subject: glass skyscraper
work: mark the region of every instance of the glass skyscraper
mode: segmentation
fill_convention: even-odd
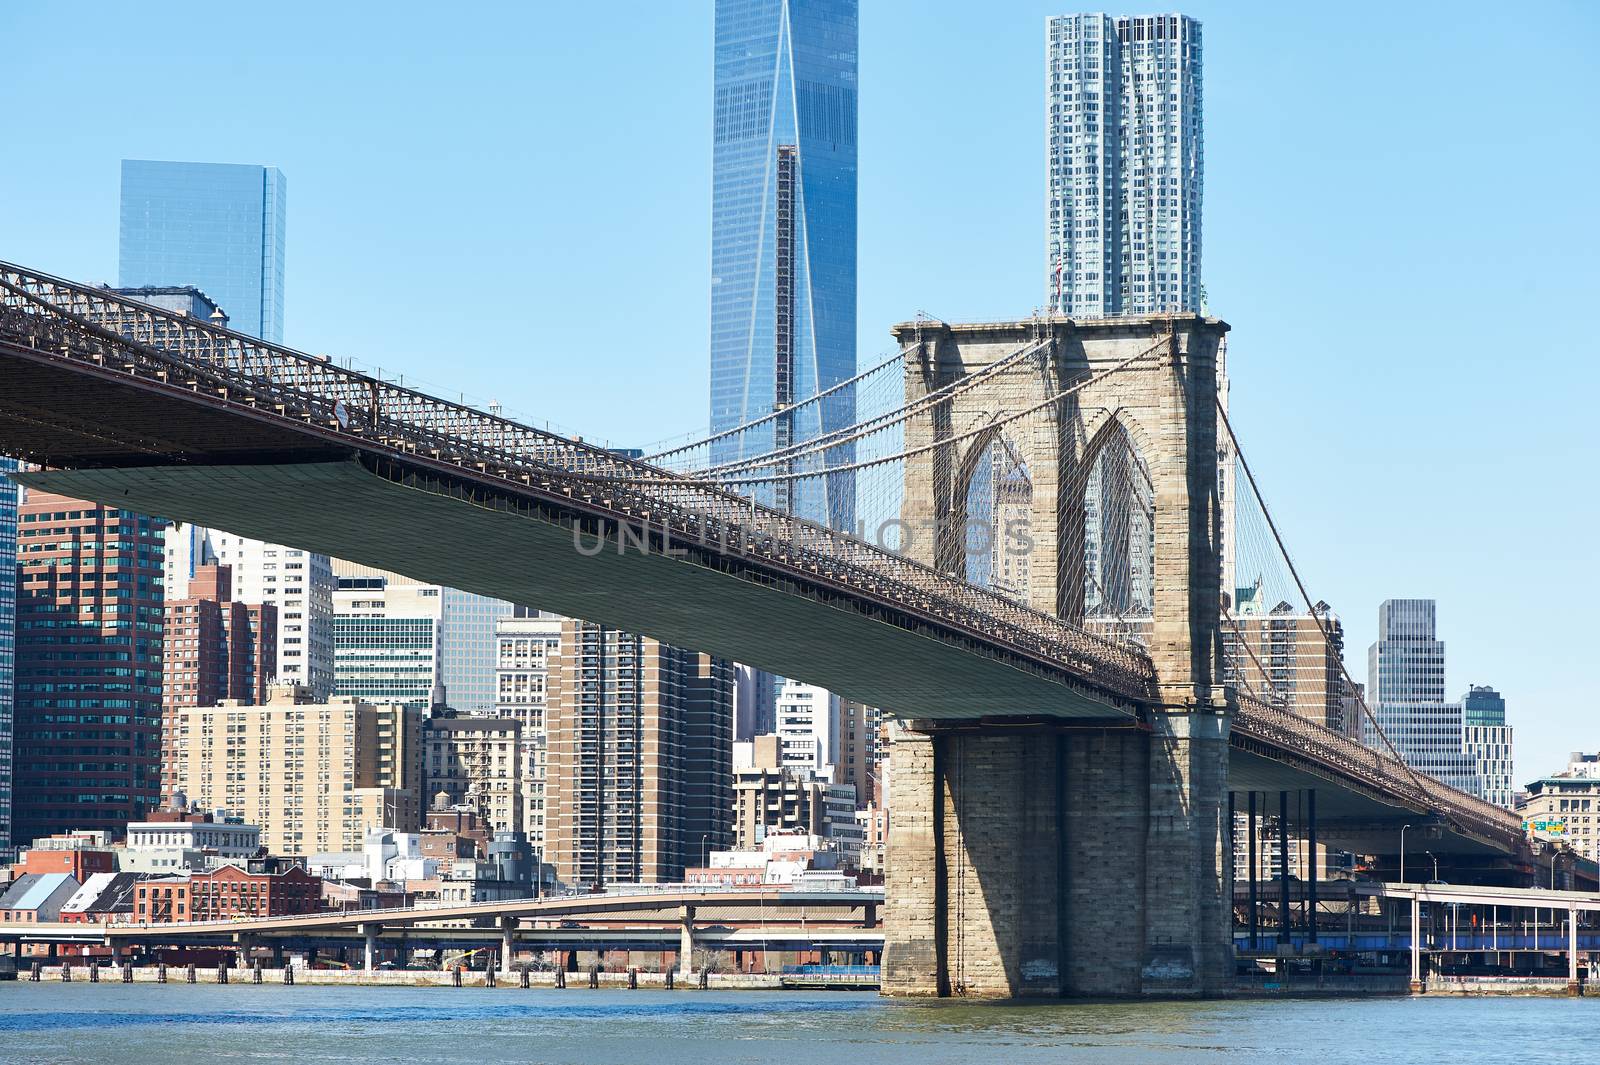
[[[277,168],[232,164],[127,160],[122,161],[119,260],[119,287],[190,285],[198,287],[228,315],[230,327],[275,343],[283,342],[286,180]]]
[[[1201,217],[1203,182],[1202,47],[1200,23],[1183,15],[1117,16],[1083,14],[1050,18],[1047,22],[1046,138],[1047,150],[1047,305],[1057,313],[1081,318],[1199,310],[1201,305]]]
[[[5,474],[17,469],[16,461],[0,455],[0,853],[12,846],[12,762],[15,697],[14,678],[16,626],[17,522],[18,487]]]
[[[715,51],[710,401],[712,432],[724,431],[804,400],[855,375],[857,186],[857,0],[716,0]],[[714,446],[712,460],[723,462],[805,440],[855,422],[853,389],[842,389],[817,410],[817,404]],[[761,493],[764,499],[818,522],[849,530],[854,524],[854,478],[840,474],[823,482],[810,480]],[[843,449],[829,456],[829,466],[847,462]]]

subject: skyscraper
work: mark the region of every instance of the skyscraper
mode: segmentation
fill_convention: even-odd
[[[1472,685],[1462,700],[1465,751],[1475,764],[1480,788],[1479,796],[1487,801],[1508,809],[1512,807],[1516,783],[1514,768],[1514,730],[1506,721],[1506,705],[1503,696],[1492,687]]]
[[[1117,16],[1082,14],[1050,18],[1047,23],[1046,137],[1048,190],[1046,224],[1047,305],[1057,314],[1094,317],[1201,309],[1201,216],[1203,181],[1202,71],[1201,26],[1196,20],[1181,15]]]
[[[546,856],[563,881],[579,886],[680,881],[686,867],[703,864],[703,855],[729,844],[732,801],[732,674],[726,661],[662,645],[658,641],[599,625],[570,619],[563,621],[558,658],[549,675],[545,715],[547,771],[545,799]]]
[[[232,164],[122,160],[119,271],[119,285],[126,287],[192,285],[201,288],[229,316],[231,328],[280,344],[283,336],[286,182],[282,173],[273,167]]]
[[[1445,702],[1445,643],[1436,638],[1436,602],[1429,599],[1386,600],[1380,607],[1378,640],[1370,647],[1367,697],[1375,720],[1406,764],[1461,790],[1476,794],[1480,791],[1475,761],[1464,750],[1462,704]],[[1370,722],[1365,725],[1368,746],[1382,746]]]
[[[716,0],[711,313],[711,428],[716,433],[790,406],[855,375],[856,309],[857,1],[853,0]],[[855,421],[853,390],[845,388],[822,403],[721,442],[713,448],[712,461],[725,461],[801,441]],[[773,489],[769,501],[836,528],[854,527],[854,478],[841,476]],[[846,461],[841,450],[829,456],[830,465]]]
[[[0,456],[0,853],[11,847],[12,787],[12,749],[14,710],[14,658],[16,629],[17,485],[4,475],[16,469],[15,460]]]
[[[79,829],[118,831],[158,804],[163,623],[161,527],[155,519],[91,502],[31,490],[19,506],[19,557],[13,829],[14,842]]]

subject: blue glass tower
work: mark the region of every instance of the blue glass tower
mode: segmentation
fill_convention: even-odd
[[[718,433],[786,408],[855,375],[857,184],[857,0],[716,0],[710,400],[712,431]],[[853,389],[843,389],[829,399],[722,442],[712,453],[712,462],[725,462],[807,439],[855,421]],[[811,520],[847,529],[854,525],[854,478],[844,474],[773,489],[762,496]],[[843,449],[827,456],[830,467],[849,461]]]
[[[227,314],[231,328],[279,343],[283,332],[286,180],[278,169],[252,165],[128,160],[122,161],[119,269],[119,287],[190,285],[199,287]]]
[[[16,627],[17,523],[18,487],[5,474],[18,468],[14,460],[0,456],[0,852],[11,846],[12,804],[12,766],[14,710],[14,668]]]

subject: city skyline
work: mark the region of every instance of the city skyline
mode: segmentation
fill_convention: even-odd
[[[1600,108],[1582,37],[1557,34],[1511,96],[1477,75],[1505,53],[1507,14],[1488,5],[1329,11],[1203,0],[1176,12],[1079,13],[1020,0],[999,11],[937,0],[706,0],[689,9],[488,9],[496,29],[319,11],[312,33],[293,2],[263,18],[210,10],[206,51],[114,10],[60,27],[39,80],[59,109],[138,53],[144,93],[208,88],[211,140],[160,107],[76,139],[40,122],[18,131],[27,164],[0,173],[0,332],[1,562],[16,581],[14,839],[0,842],[0,975],[34,998],[52,983],[240,984],[483,986],[771,990],[782,1022],[788,993],[870,989],[886,999],[1051,1004],[1224,1000],[1263,1014],[1335,1007],[1299,1048],[1345,1047],[1391,997],[1585,996],[1600,964],[1600,765],[1582,660],[1548,637],[1600,593],[1599,499],[1581,489],[1600,354],[1571,339],[1596,282],[1587,194],[1600,143],[1571,133]],[[102,200],[68,195],[101,154],[118,157],[115,287],[93,273]],[[137,1060],[200,1041],[181,1007],[136,1009]],[[1062,1050],[1061,1031],[994,1012],[964,1043]],[[586,1007],[545,1024],[546,1050],[576,1033],[585,1065],[624,1031]],[[691,1055],[795,1056],[748,1026],[696,1041]],[[292,1047],[371,1016],[352,1003],[297,1018]],[[1482,1031],[1414,1024],[1394,1045],[1425,1056]],[[528,1033],[465,1003],[466,1043]],[[815,1051],[870,1004],[834,994]],[[0,582],[0,758],[6,754],[6,591]],[[0,32],[49,33],[56,15],[0,13]],[[1223,1027],[1206,1038],[1224,1056],[1262,1048]],[[1106,1022],[1062,1011],[1080,1051]],[[1113,1026],[1124,1050],[1151,1038],[1138,1018]],[[8,566],[6,480],[22,486]],[[939,1046],[937,1022],[895,1053]],[[39,1010],[51,1038],[81,1021]]]
[[[1525,773],[1544,763],[1556,764],[1568,740],[1545,740],[1525,727],[1535,721],[1554,734],[1585,727],[1578,696],[1583,690],[1573,667],[1540,645],[1531,634],[1495,624],[1496,617],[1548,608],[1539,588],[1568,586],[1567,574],[1577,575],[1572,602],[1586,601],[1594,576],[1582,563],[1582,529],[1593,517],[1592,501],[1564,499],[1529,536],[1538,550],[1521,554],[1541,568],[1530,576],[1501,582],[1491,591],[1478,579],[1484,560],[1482,545],[1516,541],[1520,514],[1547,504],[1554,484],[1547,477],[1521,478],[1506,487],[1509,504],[1468,523],[1438,523],[1437,514],[1463,510],[1479,489],[1480,470],[1507,471],[1521,461],[1501,454],[1501,445],[1468,428],[1486,421],[1501,403],[1541,409],[1546,415],[1519,436],[1518,449],[1564,451],[1586,446],[1577,436],[1576,398],[1582,387],[1551,397],[1518,380],[1504,384],[1492,398],[1465,384],[1492,370],[1498,349],[1514,347],[1527,358],[1559,358],[1565,371],[1589,376],[1595,369],[1561,354],[1572,346],[1557,322],[1520,322],[1514,334],[1507,314],[1466,327],[1452,319],[1419,321],[1413,311],[1430,300],[1443,307],[1469,303],[1514,309],[1577,303],[1577,294],[1592,288],[1592,265],[1563,261],[1561,247],[1545,249],[1556,256],[1538,293],[1519,282],[1504,292],[1490,290],[1490,280],[1464,278],[1459,265],[1497,247],[1499,259],[1520,262],[1522,231],[1495,224],[1475,232],[1470,257],[1452,221],[1467,216],[1484,188],[1509,178],[1511,162],[1472,173],[1449,162],[1464,152],[1477,159],[1484,115],[1502,114],[1503,105],[1495,99],[1467,97],[1469,105],[1454,105],[1426,140],[1417,140],[1410,125],[1378,114],[1376,101],[1404,87],[1422,107],[1472,89],[1448,74],[1492,53],[1497,41],[1491,7],[1466,8],[1441,37],[1432,37],[1421,68],[1400,59],[1407,31],[1425,32],[1422,15],[1398,14],[1393,34],[1364,44],[1368,54],[1357,56],[1346,41],[1296,32],[1310,27],[1286,12],[1252,27],[1250,13],[1233,14],[1211,3],[1185,8],[1205,24],[1210,77],[1207,87],[1208,124],[1207,277],[1214,311],[1234,323],[1235,418],[1247,432],[1265,432],[1283,441],[1278,454],[1257,457],[1258,470],[1309,566],[1311,583],[1351,622],[1350,646],[1360,647],[1370,641],[1372,608],[1381,599],[1400,594],[1424,594],[1449,604],[1461,635],[1452,635],[1451,691],[1488,674],[1515,699],[1515,713],[1523,727]],[[1015,299],[1006,292],[1037,290],[1037,223],[1041,201],[1037,173],[1038,79],[1039,35],[1045,17],[1064,13],[1058,6],[1020,7],[1012,18],[976,20],[951,9],[923,30],[922,51],[934,46],[953,56],[957,41],[1000,43],[1024,70],[1014,76],[997,68],[963,91],[974,100],[962,104],[953,86],[923,85],[926,99],[916,108],[864,113],[863,161],[862,336],[881,335],[882,324],[922,307],[952,317],[980,317],[992,310],[987,298]],[[443,378],[435,352],[473,341],[458,334],[460,323],[447,315],[420,323],[410,314],[404,338],[382,323],[383,306],[373,301],[387,268],[354,270],[387,244],[360,212],[331,213],[341,185],[359,172],[336,158],[318,168],[321,202],[308,204],[308,223],[296,214],[296,240],[318,241],[294,253],[296,262],[317,261],[302,281],[290,281],[290,300],[300,307],[298,283],[309,293],[302,333],[291,316],[288,334],[390,366],[426,380]],[[576,369],[563,368],[547,355],[539,361],[544,397],[498,395],[510,408],[552,413],[554,422],[617,427],[657,426],[662,437],[687,428],[685,411],[699,410],[702,380],[691,370],[697,344],[686,338],[670,357],[622,361],[656,405],[606,408],[582,387]],[[661,169],[658,185],[661,202],[704,203],[703,189],[710,155],[710,132],[702,104],[708,92],[708,73],[682,55],[710,56],[710,18],[705,14],[697,27],[648,23],[649,32],[684,45],[670,63],[658,56],[638,76],[674,74],[649,112],[659,122],[663,108],[675,110],[667,130],[681,140],[686,130],[692,151],[667,154],[675,165]],[[687,338],[704,328],[704,206],[680,227],[671,219],[657,235],[631,247],[652,264],[648,270],[664,282],[641,297],[641,310],[684,325],[673,333]],[[908,131],[934,132],[922,115],[941,110],[966,119],[955,124],[963,136],[1015,163],[1014,180],[1004,167],[984,167],[981,187],[996,190],[974,211],[970,195],[977,172],[954,161],[926,172],[892,155],[904,141],[892,130],[892,121],[906,121]],[[110,276],[109,253],[99,238],[94,245],[68,221],[47,245],[26,218],[0,207],[16,247],[5,254],[71,276]],[[24,145],[51,146],[51,152],[30,151],[38,169],[1,178],[4,204],[50,203],[67,198],[106,205],[106,192],[53,168],[56,148],[38,131],[23,131]],[[983,276],[939,266],[940,257],[906,270],[905,244],[886,238],[897,231],[916,234],[918,217],[943,220],[942,238],[973,254],[999,244],[1006,254],[967,256],[986,265]],[[1350,179],[1378,158],[1413,159],[1421,174],[1450,171],[1453,184],[1422,194],[1417,178],[1383,185],[1383,197]],[[298,176],[302,169],[272,147],[288,143],[285,130],[271,124],[248,145],[238,135],[223,133],[206,145],[206,156],[222,159],[274,158]],[[146,154],[184,157],[176,133],[149,118],[124,135],[156,142],[106,151],[94,182],[113,184],[116,156]],[[863,24],[864,51],[875,55],[883,85],[909,78],[911,69],[872,41],[883,41],[894,11],[869,13]],[[1364,486],[1364,505],[1328,509],[1321,490],[1297,483],[1290,470],[1307,462],[1327,471],[1327,479],[1346,488]],[[1352,304],[1374,317],[1358,336],[1311,328],[1313,309]],[[1317,387],[1337,410],[1326,431],[1306,434],[1293,398],[1307,387]],[[1390,78],[1383,90],[1356,88],[1354,97],[1334,96],[1332,70],[1382,68]],[[481,394],[506,388],[497,362],[452,359]],[[1547,97],[1581,107],[1593,87],[1566,88],[1560,62],[1541,72]],[[509,254],[470,227],[453,227],[492,272]],[[582,251],[564,265],[574,284],[581,279],[598,298],[607,288],[591,282],[600,275],[598,262]],[[1554,188],[1579,188],[1565,173],[1582,173],[1584,145],[1577,153],[1547,160]],[[562,315],[547,315],[531,341],[538,352],[554,353],[564,341]],[[1286,47],[1252,70],[1240,60],[1240,52],[1269,32]],[[1406,286],[1397,286],[1390,255],[1372,269],[1371,248],[1390,246],[1407,250]],[[1354,190],[1354,197],[1319,197],[1317,213],[1303,212],[1303,197],[1323,184],[1294,186],[1293,178]],[[1533,143],[1545,138],[1538,123],[1560,124],[1565,103],[1554,116],[1529,116],[1510,126]],[[1305,84],[1282,80],[1313,55],[1331,72]],[[1420,416],[1410,397],[1441,387],[1437,404]],[[1398,431],[1406,441],[1430,445],[1397,455],[1388,448]],[[1323,150],[1334,136],[1353,146],[1334,159]],[[332,270],[363,277],[356,285],[331,284]],[[1289,120],[1316,115],[1315,136]],[[485,307],[515,306],[491,292],[483,301]],[[581,212],[584,227],[605,226],[593,213]],[[283,102],[290,115],[305,103],[293,95]],[[597,152],[622,151],[622,145],[602,139]],[[62,157],[91,174],[80,156],[67,151]],[[558,281],[551,289],[572,305],[571,292]],[[553,237],[566,223],[543,218]],[[629,152],[658,146],[649,135]],[[1259,138],[1272,131],[1274,151],[1267,151]],[[447,159],[460,148],[447,139],[442,154]],[[978,107],[988,107],[984,124],[972,121]],[[1293,251],[1286,242],[1292,239],[1316,252]],[[138,32],[119,22],[102,31]],[[317,151],[329,148],[325,134],[314,138]],[[1380,373],[1386,386],[1374,390],[1369,381]],[[1283,269],[1290,262],[1311,273],[1302,275]],[[48,16],[17,13],[6,17],[32,20]],[[1345,557],[1362,559],[1359,569],[1340,562]],[[1394,484],[1374,472],[1398,472]],[[1562,600],[1554,608],[1564,615],[1573,609]],[[1593,18],[1592,13],[1574,9],[1575,19]],[[1470,124],[1458,116],[1470,111],[1478,116]],[[694,118],[676,116],[679,102]],[[225,93],[241,91],[220,78]],[[1350,371],[1330,372],[1326,368],[1349,364]],[[1216,73],[1226,64],[1231,72],[1225,80]],[[1260,90],[1269,83],[1282,99]],[[344,250],[330,248],[334,239],[345,241]],[[526,255],[519,250],[517,261],[527,270]],[[391,262],[416,262],[396,253]],[[1404,302],[1388,293],[1404,288]],[[358,260],[351,245],[364,249]],[[297,176],[297,191],[308,188]]]

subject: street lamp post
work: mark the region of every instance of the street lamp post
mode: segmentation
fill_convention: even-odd
[[[1408,824],[1402,826],[1400,837],[1399,878],[1401,883],[1406,883],[1405,868],[1405,833],[1411,826]]]
[[[1430,851],[1425,851],[1425,854],[1433,861],[1433,881],[1436,882],[1439,880],[1438,865],[1438,858]]]
[[[707,842],[710,834],[704,834],[702,837],[702,859],[701,868],[704,869],[707,861]]]

